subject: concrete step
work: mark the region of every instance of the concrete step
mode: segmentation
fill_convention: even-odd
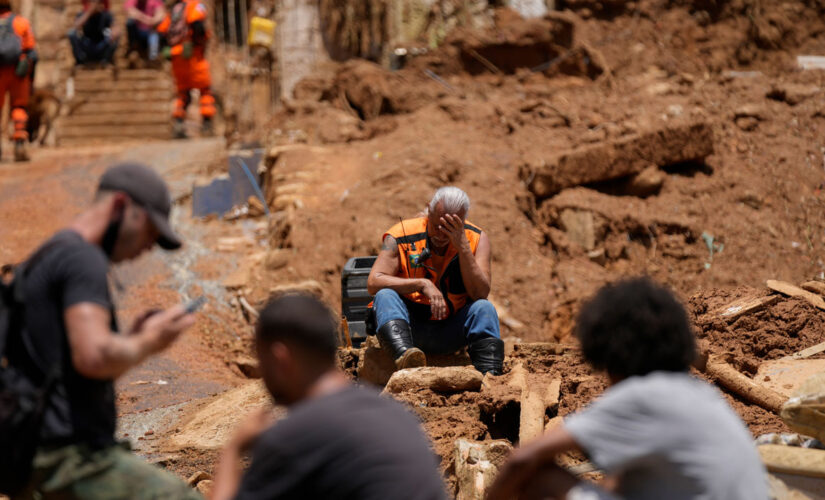
[[[145,69],[138,69],[128,70],[119,71],[118,81],[153,80],[164,78],[171,81],[171,74],[165,70]],[[75,75],[75,83],[76,85],[90,81],[113,81],[112,71],[109,69],[88,69],[78,68]]]
[[[166,112],[162,113],[148,113],[139,112],[135,113],[116,113],[77,115],[62,117],[59,126],[68,128],[92,125],[107,125],[116,128],[125,125],[168,125],[170,113]]]
[[[87,142],[99,139],[126,138],[136,139],[147,138],[167,138],[171,137],[171,122],[167,121],[164,125],[155,124],[149,125],[127,125],[118,127],[114,127],[109,125],[91,125],[72,127],[62,127],[58,137],[61,142],[64,139],[81,139]]]
[[[126,136],[115,136],[104,138],[70,137],[60,137],[56,140],[59,145],[64,147],[69,146],[87,146],[97,144],[107,144],[121,142],[156,142],[168,140],[171,138],[171,131],[169,134],[164,136],[150,137],[142,136],[138,137]]]
[[[164,100],[147,102],[143,101],[128,100],[105,102],[99,102],[90,97],[81,103],[76,100],[73,104],[69,104],[65,107],[72,110],[71,116],[80,116],[110,114],[125,115],[135,113],[141,114],[156,113],[167,115],[171,112],[173,104],[173,97]]]
[[[130,92],[120,91],[106,91],[102,92],[94,91],[84,91],[76,89],[75,92],[76,98],[87,99],[91,102],[99,103],[126,102],[129,100],[136,102],[167,102],[174,98],[174,92],[171,90],[151,90]]]
[[[134,92],[143,91],[172,91],[174,88],[170,80],[162,78],[157,78],[153,80],[143,80],[91,81],[75,82],[75,93],[88,93],[92,92],[96,93],[107,92],[122,92],[126,98]]]

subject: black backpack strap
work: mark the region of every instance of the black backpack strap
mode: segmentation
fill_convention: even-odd
[[[24,321],[24,306],[26,301],[25,292],[25,281],[30,271],[53,249],[60,245],[62,241],[58,239],[52,239],[42,246],[24,262],[16,266],[13,281],[7,287],[11,289],[3,291],[10,294],[10,304],[11,308],[8,312],[11,316],[10,321],[19,321],[17,333],[28,356],[44,376],[47,382],[53,381],[61,375],[61,365],[60,353],[58,350],[58,359],[52,364],[47,363],[34,348],[29,337],[25,332]],[[8,338],[0,339],[0,353],[4,353]],[[11,335],[13,331],[8,331],[6,336]]]

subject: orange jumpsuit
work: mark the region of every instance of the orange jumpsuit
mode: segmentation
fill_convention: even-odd
[[[31,65],[26,76],[22,77],[15,76],[16,66],[12,65],[0,67],[0,107],[8,91],[10,95],[11,117],[14,124],[13,140],[28,140],[26,125],[28,118],[27,109],[31,88]],[[19,15],[15,15],[12,26],[14,32],[21,38],[21,49],[25,52],[21,57],[26,57],[26,51],[35,50],[35,41],[29,21]],[[5,12],[0,19],[7,19],[12,12]]]
[[[182,0],[185,4],[184,14],[187,26],[190,26],[184,39],[170,48],[173,75],[176,81],[177,97],[173,114],[174,118],[181,119],[185,117],[187,107],[191,99],[190,94],[191,90],[196,89],[200,90],[200,115],[205,118],[211,118],[216,114],[215,101],[210,89],[211,81],[209,64],[205,57],[205,44],[195,45],[189,58],[184,58],[184,44],[193,40],[191,24],[199,21],[205,23],[206,19],[206,6],[199,0]],[[170,12],[157,28],[160,33],[165,34],[169,32],[172,21]]]

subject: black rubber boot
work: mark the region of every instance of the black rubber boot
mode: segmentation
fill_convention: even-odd
[[[175,118],[173,125],[173,139],[186,139],[187,137],[184,121],[182,118]]]
[[[390,320],[379,328],[376,333],[382,348],[387,349],[390,353],[395,362],[397,368],[401,369],[426,366],[426,356],[421,350],[413,346],[412,334],[410,326],[405,320]]]
[[[503,367],[504,351],[504,344],[501,339],[494,337],[485,337],[469,344],[468,351],[470,357],[475,368],[483,374],[488,373],[495,375],[501,375]]]

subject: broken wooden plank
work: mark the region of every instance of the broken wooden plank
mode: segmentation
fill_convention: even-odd
[[[455,443],[455,472],[457,484],[457,490],[456,500],[484,500],[487,488],[491,485],[500,466],[505,462],[512,450],[512,446],[507,440],[497,440],[480,442],[463,439],[458,439]]]
[[[825,310],[825,299],[821,296],[787,282],[775,280],[767,280],[766,285],[769,289],[788,296],[802,298],[809,302],[812,305],[820,309]]]
[[[749,297],[741,298],[731,303],[726,307],[715,314],[729,323],[735,322],[740,317],[756,312],[774,304],[781,300],[780,295],[771,295],[762,297]]]
[[[821,295],[825,295],[825,282],[821,281],[809,281],[802,284],[801,287],[806,290]]]
[[[561,379],[554,379],[547,387],[544,397],[544,403],[545,411],[549,409],[553,413],[557,412],[560,399]]]
[[[824,342],[807,348],[786,357],[792,359],[804,359],[815,355],[820,353],[825,352],[825,342]]]
[[[707,363],[706,373],[715,379],[718,384],[745,399],[761,407],[778,415],[787,398],[772,390],[763,386],[741,373],[719,356],[710,356]]]
[[[825,450],[770,444],[756,447],[769,472],[800,475],[808,477],[825,479]]]
[[[544,429],[544,402],[541,395],[529,389],[528,378],[528,374],[523,364],[519,361],[511,370],[512,376],[509,382],[510,385],[520,390],[519,442],[523,444],[534,439],[542,434]]]

